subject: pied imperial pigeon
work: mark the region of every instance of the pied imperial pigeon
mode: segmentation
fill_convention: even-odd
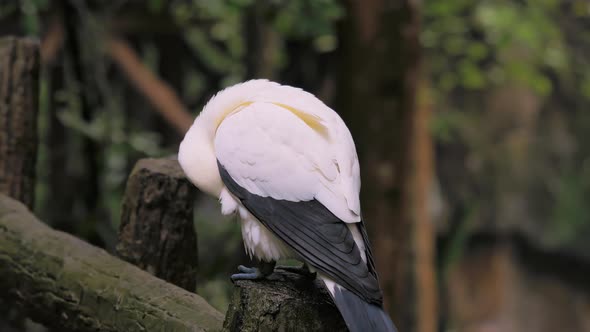
[[[218,93],[207,103],[186,134],[179,148],[178,160],[189,180],[201,190],[219,199],[223,214],[237,213],[241,220],[241,228],[244,244],[248,254],[260,260],[260,268],[239,267],[240,273],[232,275],[233,280],[263,278],[272,273],[277,259],[295,259],[303,261],[306,268],[321,278],[346,322],[348,329],[353,332],[395,331],[395,327],[382,307],[382,295],[366,230],[361,216],[359,162],[351,134],[340,116],[313,95],[300,89],[265,80],[251,80],[225,89]]]

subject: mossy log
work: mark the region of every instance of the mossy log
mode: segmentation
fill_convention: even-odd
[[[307,276],[278,270],[265,280],[255,281],[236,281],[234,291],[223,326],[223,331],[261,332],[272,331],[348,331],[340,314],[322,283]]]
[[[200,297],[159,279],[144,271],[74,237],[54,230],[37,220],[23,204],[0,193],[0,299],[13,304],[34,320],[62,331],[215,331],[221,329],[223,316]]]
[[[197,190],[186,178],[177,160],[169,159],[141,159],[136,164],[128,179],[122,206],[122,212],[118,243],[116,249],[118,256],[160,278],[172,283],[194,293],[196,286],[196,276],[198,260],[197,247],[197,238],[193,221],[193,208]]]

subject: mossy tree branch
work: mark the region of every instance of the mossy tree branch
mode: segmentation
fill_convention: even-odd
[[[215,331],[221,328],[223,316],[200,297],[150,275],[146,272],[68,234],[56,231],[37,220],[22,203],[0,193],[0,299],[13,303],[33,319],[50,327],[58,328],[62,331]]]

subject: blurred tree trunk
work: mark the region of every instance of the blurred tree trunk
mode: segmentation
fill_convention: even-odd
[[[245,56],[246,72],[246,78],[265,78],[271,80],[276,79],[280,48],[279,41],[279,35],[270,22],[271,13],[270,8],[270,4],[266,1],[256,1],[248,10],[245,16],[245,21],[244,38],[246,42],[247,51]]]
[[[37,124],[40,56],[39,58],[39,42],[29,39],[18,39],[14,37],[0,38],[0,191],[21,201],[32,210],[34,201],[35,173],[38,140],[37,135]]]
[[[67,36],[66,41],[66,50],[68,53],[68,58],[72,65],[73,78],[78,86],[81,116],[83,121],[90,122],[94,119],[94,114],[95,108],[100,107],[102,102],[96,92],[100,90],[93,84],[93,80],[89,77],[93,71],[86,66],[85,56],[83,46],[84,40],[82,24],[83,19],[80,15],[79,11],[73,1],[64,1],[64,24]],[[101,150],[98,142],[89,137],[84,136],[82,139],[82,157],[86,174],[84,186],[79,187],[84,189],[82,194],[86,209],[91,216],[96,213],[100,199],[99,181],[101,168],[99,163]]]
[[[103,246],[104,238],[98,234],[96,224],[101,219],[100,191],[101,161],[102,148],[98,142],[86,135],[77,133],[64,125],[59,114],[66,109],[68,113],[79,107],[80,119],[89,124],[94,118],[94,110],[101,107],[99,90],[93,82],[94,66],[89,64],[83,47],[88,44],[83,37],[85,31],[83,21],[78,6],[83,6],[85,2],[66,1],[54,2],[53,15],[63,24],[63,48],[54,63],[48,65],[50,76],[48,96],[50,101],[47,139],[48,155],[48,189],[47,193],[50,198],[41,209],[49,224],[60,230],[70,232],[86,239],[92,243]]]
[[[428,132],[429,107],[417,107],[416,94],[419,89],[421,53],[418,37],[420,29],[420,10],[418,1],[352,0],[347,2],[348,16],[341,26],[339,39],[341,56],[337,93],[337,108],[350,127],[356,142],[361,163],[363,216],[369,228],[386,305],[400,331],[435,331],[437,326],[436,297],[433,257],[433,236],[427,208],[427,199],[432,171],[432,147]]]
[[[75,188],[74,177],[68,174],[69,169],[67,159],[69,143],[71,139],[71,134],[59,119],[58,115],[61,108],[64,107],[63,102],[59,100],[58,95],[64,88],[64,76],[65,70],[63,61],[61,59],[55,63],[48,65],[49,78],[48,89],[49,110],[48,121],[48,129],[46,139],[48,150],[48,172],[48,192],[51,198],[50,200],[45,200],[42,208],[44,219],[54,228],[71,233],[76,233],[75,229],[76,227],[75,216],[72,212],[74,203],[77,193],[72,190],[61,190],[64,188]]]
[[[414,132],[408,147],[408,157],[410,161],[412,172],[409,176],[406,186],[409,203],[410,220],[412,227],[412,248],[414,253],[411,268],[416,279],[415,283],[416,319],[416,331],[425,332],[433,332],[438,330],[438,290],[436,274],[436,257],[435,252],[436,232],[432,218],[430,199],[432,191],[432,182],[434,175],[434,151],[432,138],[430,134],[429,127],[433,107],[428,84],[423,81],[419,87],[415,113]]]

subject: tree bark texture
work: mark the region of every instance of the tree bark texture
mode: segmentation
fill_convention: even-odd
[[[349,125],[357,146],[361,165],[363,218],[366,222],[371,237],[386,308],[401,331],[435,331],[436,317],[434,298],[426,299],[418,298],[425,294],[435,294],[435,288],[424,293],[419,289],[427,284],[434,286],[434,268],[421,268],[433,262],[433,245],[424,243],[433,240],[433,236],[420,232],[427,223],[428,214],[424,214],[428,209],[425,191],[429,190],[430,175],[423,172],[432,172],[432,167],[424,164],[430,162],[427,122],[428,115],[417,112],[416,95],[419,86],[421,62],[421,52],[419,43],[420,19],[420,6],[417,0],[394,1],[390,0],[350,0],[346,2],[349,15],[341,24],[339,41],[341,56],[337,93],[337,109]]]
[[[49,327],[54,327],[62,331],[217,331],[222,327],[222,315],[200,297],[173,285],[160,280],[133,266],[109,255],[103,250],[92,246],[68,234],[55,231],[38,220],[19,202],[0,193],[0,299],[13,303],[33,319]]]
[[[189,291],[194,292],[196,287],[196,277],[198,258],[196,233],[193,222],[193,208],[197,190],[186,178],[177,161],[170,159],[141,159],[135,166],[128,180],[122,207],[122,213],[118,243],[116,249],[118,256],[160,278],[170,282]]]
[[[37,150],[37,123],[39,72],[40,59],[38,42],[31,39],[21,39],[13,37],[0,38],[0,191],[22,202],[32,209],[34,201],[35,169]]]
[[[302,275],[282,271],[273,273],[268,279],[259,281],[239,281],[235,283],[234,291],[224,323],[223,331],[261,332],[274,331],[347,331],[346,326],[341,316],[321,282]]]

